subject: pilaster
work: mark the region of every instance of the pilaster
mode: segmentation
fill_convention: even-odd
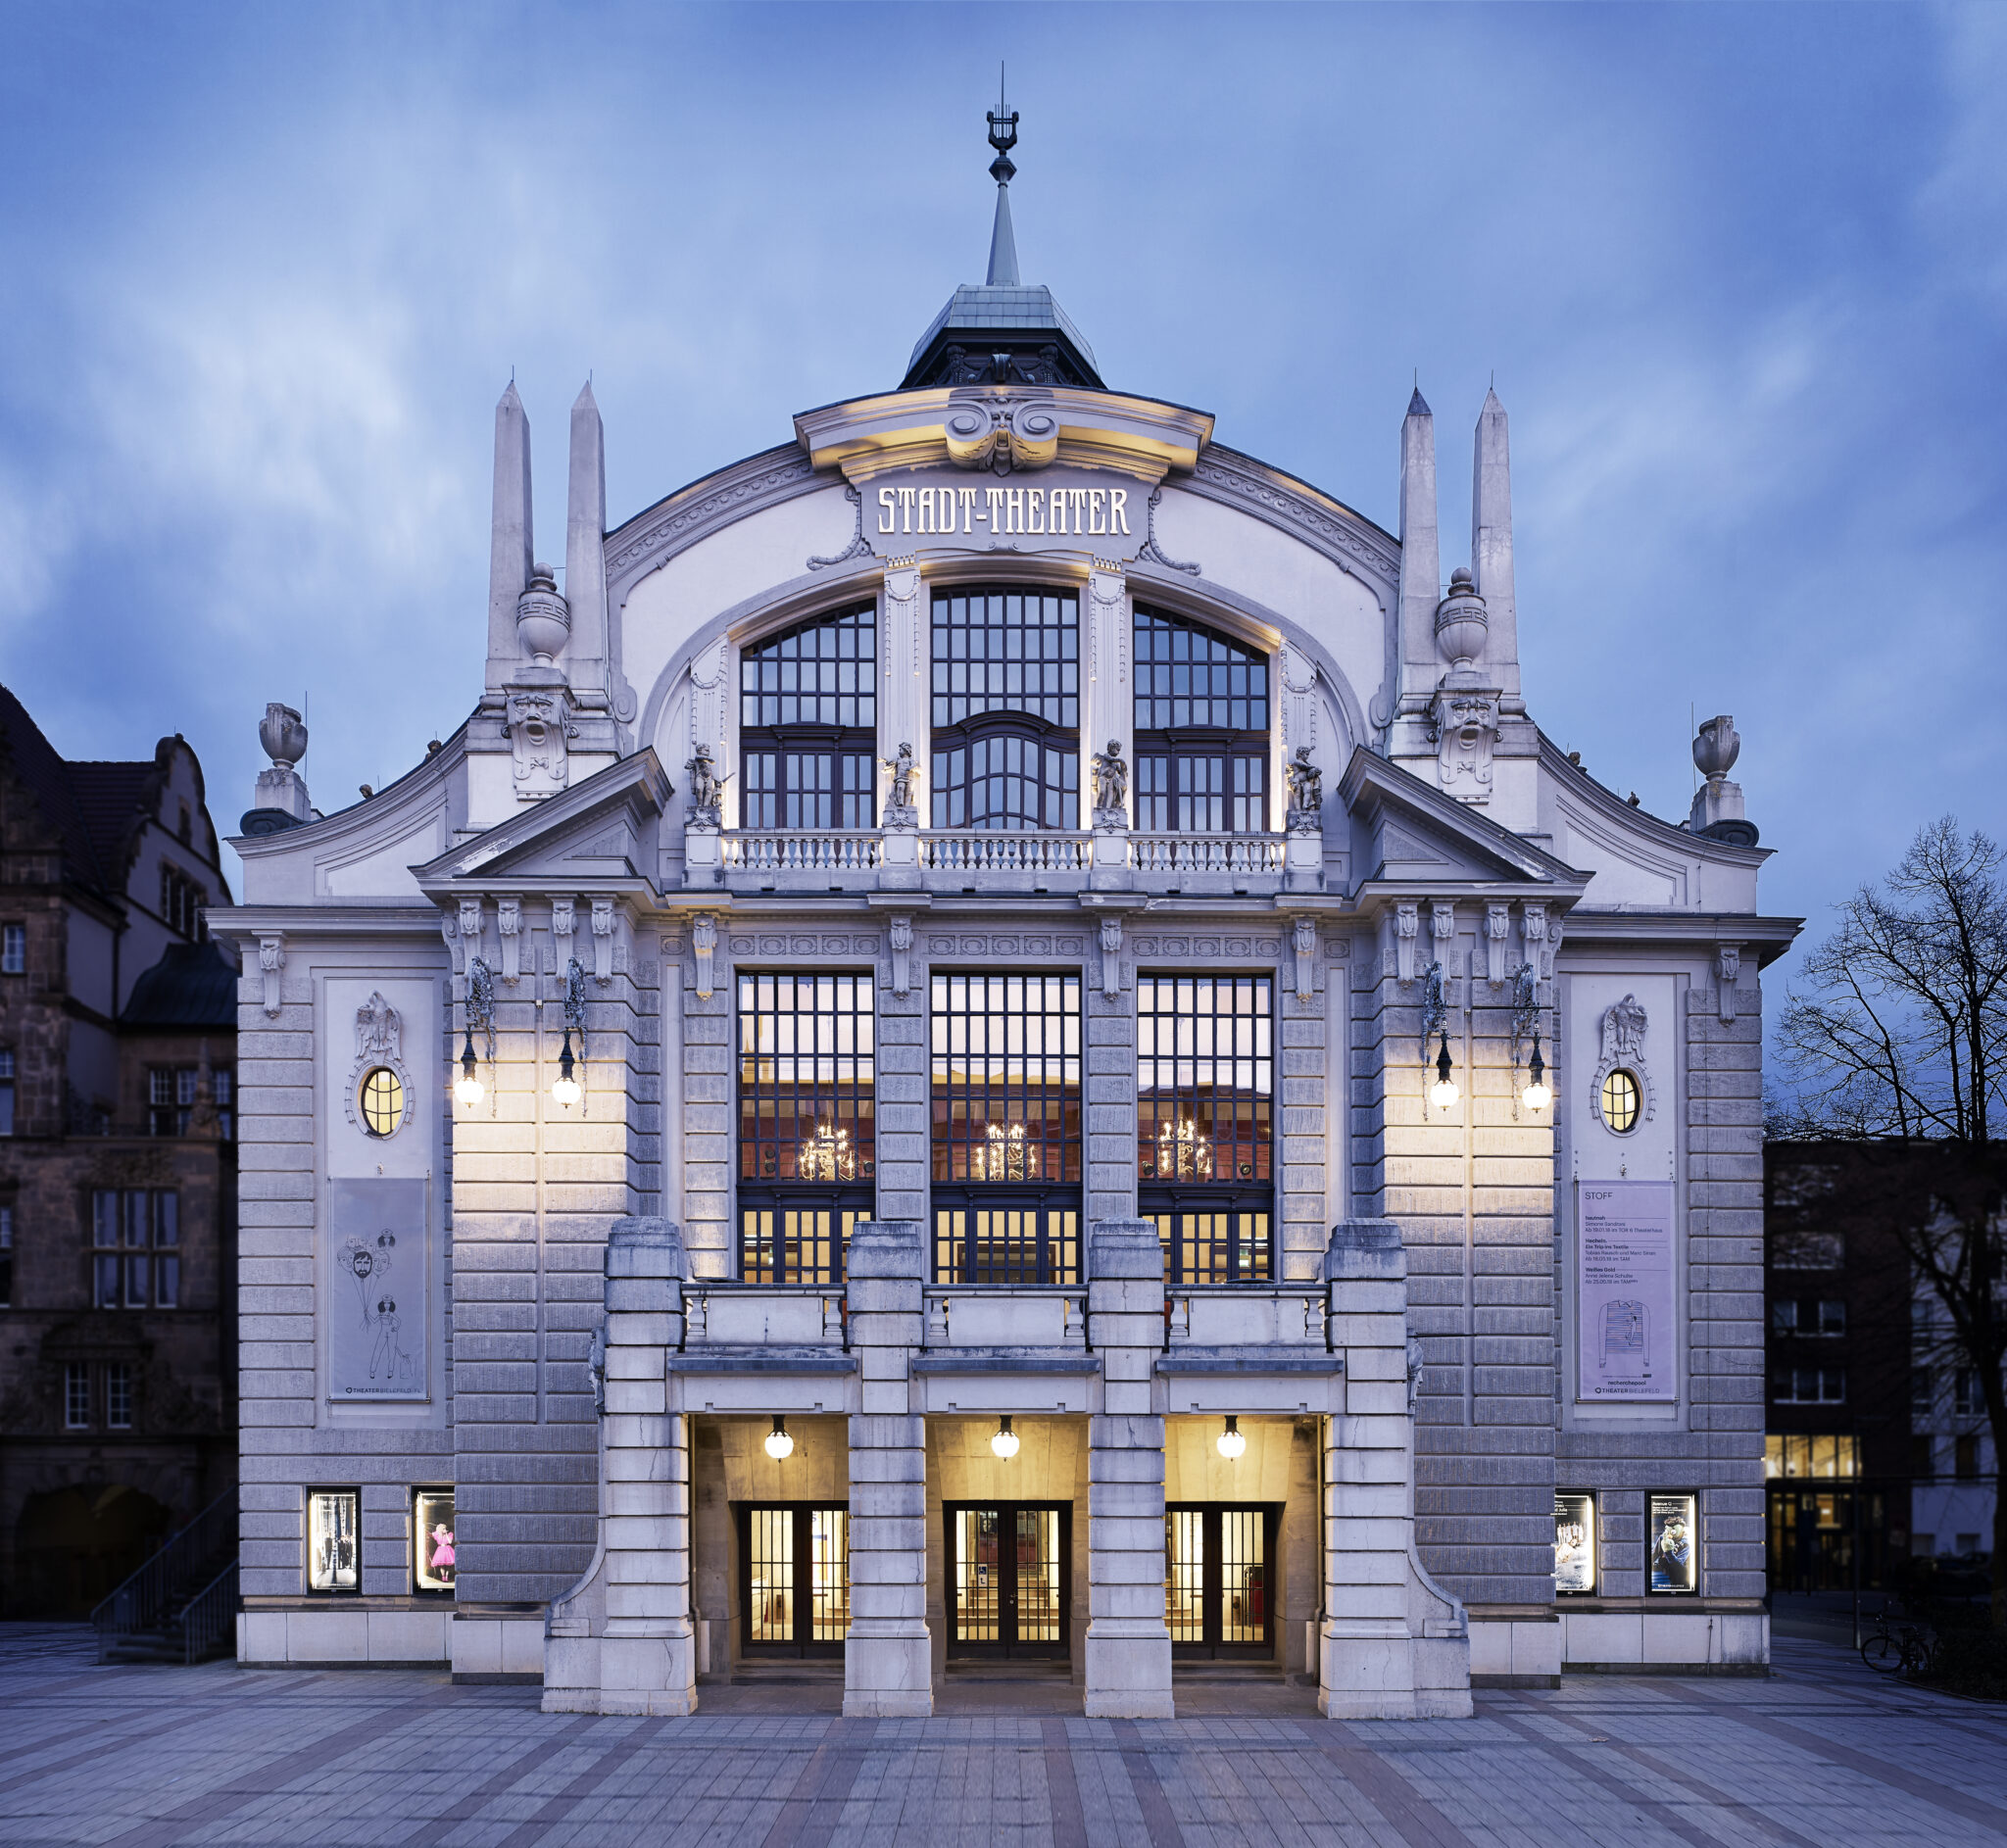
[[[1161,1240],[1151,1221],[1111,1219],[1093,1222],[1090,1233],[1090,1311],[1102,1371],[1102,1412],[1089,1421],[1089,1621],[1085,1641],[1085,1712],[1089,1718],[1172,1718],[1171,1652],[1163,1590],[1165,1418],[1153,1408],[1154,1363],[1163,1336],[1164,1275]]]
[[[859,1371],[860,1411],[850,1419],[850,1553],[852,1621],[845,1647],[845,1717],[926,1717],[932,1714],[931,1644],[925,1614],[926,1527],[924,1424],[911,1387],[911,1359],[923,1337],[924,1227],[912,1220],[861,1222],[852,1230],[846,1283],[853,1349]]]
[[[668,1408],[663,1356],[681,1338],[687,1263],[678,1229],[663,1218],[626,1217],[613,1224],[604,1255],[604,1410],[600,1426],[602,1509],[598,1551],[581,1583],[552,1605],[546,1642],[544,1710],[686,1716],[697,1710],[695,1637],[691,1610],[691,1455],[688,1418]]]

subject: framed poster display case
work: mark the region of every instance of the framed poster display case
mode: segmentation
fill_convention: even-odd
[[[307,1570],[309,1591],[318,1594],[349,1595],[360,1590],[360,1491],[354,1488],[318,1489],[308,1491],[308,1547]]]
[[[1595,1594],[1598,1587],[1599,1562],[1599,1537],[1595,1498],[1591,1492],[1555,1492],[1554,1587],[1557,1596]]]
[[[1698,1548],[1697,1496],[1689,1492],[1659,1492],[1647,1496],[1647,1524],[1646,1593],[1659,1596],[1690,1595],[1698,1590]]]

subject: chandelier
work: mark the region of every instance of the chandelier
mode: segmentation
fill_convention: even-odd
[[[848,1129],[834,1123],[825,1124],[817,1123],[810,1140],[800,1151],[803,1178],[808,1181],[830,1183],[856,1180],[856,1159]]]
[[[986,1126],[987,1150],[983,1158],[983,1178],[993,1181],[1025,1181],[1037,1179],[1038,1149],[1028,1143],[1026,1128],[1022,1123],[1002,1124],[992,1123]]]
[[[1195,1119],[1189,1118],[1166,1120],[1159,1125],[1155,1164],[1157,1180],[1209,1181],[1213,1178],[1213,1147],[1211,1142],[1200,1134]]]

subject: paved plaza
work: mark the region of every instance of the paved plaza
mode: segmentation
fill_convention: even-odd
[[[1179,1692],[1188,1716],[1170,1724],[1086,1721],[1066,1685],[985,1683],[951,1687],[931,1721],[844,1722],[835,1687],[782,1684],[706,1689],[706,1711],[692,1721],[543,1716],[531,1686],[454,1686],[440,1674],[96,1667],[80,1628],[0,1627],[0,1699],[10,1720],[0,1775],[0,1840],[12,1847],[169,1848],[177,1843],[294,1848],[555,1848],[559,1843],[954,1844],[1346,1844],[1347,1848],[1689,1844],[1960,1843],[2007,1838],[2007,1711],[1878,1682],[1836,1646],[1784,1638],[1770,1680],[1573,1678],[1559,1690],[1481,1690],[1471,1722],[1322,1724],[1305,1689],[1202,1681]]]

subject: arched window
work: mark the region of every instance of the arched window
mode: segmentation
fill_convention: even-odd
[[[747,829],[861,830],[875,827],[875,606],[867,605],[808,622],[741,652],[741,826]]]
[[[1137,787],[1136,825],[1140,832],[1192,834],[1259,833],[1268,831],[1269,670],[1264,656],[1188,620],[1138,604],[1134,619],[1136,685],[1134,715]]]
[[[1079,618],[1076,593],[956,587],[936,592],[932,604],[932,826],[945,829],[1072,829],[1079,825]]]

